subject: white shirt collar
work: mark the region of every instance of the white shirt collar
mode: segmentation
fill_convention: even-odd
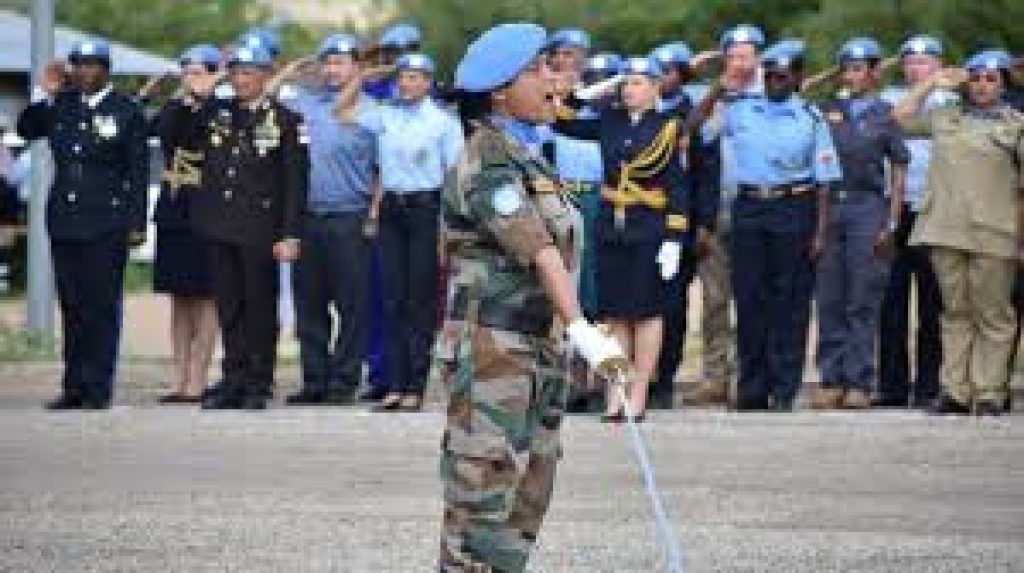
[[[95,109],[102,101],[113,89],[113,85],[108,83],[103,89],[91,95],[82,94],[82,101],[91,109]]]

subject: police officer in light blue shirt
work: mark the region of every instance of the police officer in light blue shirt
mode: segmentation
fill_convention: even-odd
[[[906,166],[910,158],[901,130],[892,117],[892,106],[878,97],[877,87],[880,76],[881,46],[872,38],[856,38],[844,43],[837,55],[842,89],[839,97],[825,103],[822,109],[835,141],[844,177],[831,193],[826,247],[818,267],[817,297],[818,335],[817,361],[821,375],[821,385],[813,405],[819,409],[862,409],[870,406],[875,379],[875,345],[882,300],[887,280],[891,247],[901,209]],[[892,196],[886,197],[886,161],[890,166]]]
[[[364,236],[364,224],[373,217],[371,210],[374,195],[379,186],[379,169],[377,137],[380,132],[380,118],[377,104],[359,92],[359,67],[356,38],[345,34],[336,34],[325,38],[318,51],[320,85],[305,91],[286,103],[302,115],[306,125],[310,159],[310,176],[300,258],[295,266],[293,279],[296,302],[296,331],[299,339],[303,376],[302,390],[288,399],[290,404],[348,403],[361,378],[361,366],[368,335],[369,244]],[[329,311],[332,304],[340,318],[334,343],[331,348],[332,323]]]
[[[738,394],[735,406],[740,410],[791,410],[801,385],[814,280],[814,264],[823,246],[828,186],[842,177],[829,129],[818,109],[796,95],[803,77],[803,43],[787,39],[771,47],[763,56],[765,88],[764,97],[751,97],[734,102],[726,108],[722,128],[723,146],[730,148],[738,191],[732,214],[731,249],[733,286],[736,298],[739,364]],[[725,90],[720,84],[711,92],[711,97],[721,97]]]
[[[939,395],[939,369],[942,359],[939,318],[941,307],[941,294],[927,251],[922,247],[908,246],[907,242],[916,220],[925,191],[931,152],[931,140],[911,138],[906,141],[911,157],[907,172],[904,205],[895,234],[896,250],[883,303],[879,335],[878,387],[874,402],[878,407],[928,407]],[[889,87],[880,96],[893,105],[897,105],[907,93],[909,87],[920,84],[942,69],[943,46],[938,39],[925,35],[916,35],[904,42],[899,51],[903,74],[908,86]],[[909,354],[909,311],[912,284],[916,284],[917,314],[916,372],[912,375]],[[937,90],[930,94],[920,113],[926,113],[935,108],[955,101],[958,97],[949,91]]]
[[[445,178],[454,167],[464,147],[464,136],[458,119],[437,105],[430,97],[435,71],[434,61],[426,54],[412,53],[401,56],[397,62],[397,97],[381,106],[381,131],[378,140],[383,192],[379,217],[379,241],[383,274],[385,353],[385,371],[387,392],[378,409],[389,411],[419,409],[426,383],[438,314],[438,258],[440,191]]]

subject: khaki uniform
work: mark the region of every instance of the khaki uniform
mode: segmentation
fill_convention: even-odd
[[[556,341],[553,307],[531,262],[540,250],[557,246],[570,269],[576,265],[581,226],[579,216],[568,199],[557,186],[550,168],[491,125],[483,125],[471,138],[452,184],[444,190],[443,203],[447,252],[451,254],[452,269],[445,318],[435,354],[434,373],[451,393],[440,461],[445,504],[442,528],[440,571],[523,571],[549,504],[560,450],[559,433],[567,394],[562,351]]]
[[[939,379],[944,392],[959,403],[969,405],[974,400],[994,401],[1001,404],[1006,392],[1007,369],[1015,338],[1015,314],[1011,300],[1019,236],[1018,217],[1020,206],[1022,139],[1024,135],[1024,116],[1006,107],[978,114],[957,105],[937,109],[910,127],[909,132],[933,137],[932,160],[929,169],[928,188],[909,244],[929,246],[943,301],[941,326],[944,357]]]
[[[732,298],[727,230],[719,228],[710,234],[709,251],[706,257],[700,261],[697,271],[700,278],[702,290],[702,306],[701,327],[703,343],[703,378],[705,383],[724,388],[730,387],[736,371],[735,346],[735,330],[731,316]]]

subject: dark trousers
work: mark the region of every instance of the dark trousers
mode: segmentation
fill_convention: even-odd
[[[816,357],[821,375],[822,388],[857,389],[870,394],[876,379],[876,343],[882,300],[888,277],[890,260],[875,253],[875,242],[880,229],[884,228],[889,205],[884,197],[865,194],[848,200],[834,200],[831,205],[825,248],[817,269],[817,305],[818,341]]]
[[[423,395],[430,364],[430,356],[438,324],[438,282],[439,192],[429,191],[403,196],[389,193],[384,195],[381,208],[380,227],[381,262],[384,273],[384,321],[387,343],[385,347],[387,385],[390,392]]]
[[[222,364],[224,392],[245,395],[266,395],[272,390],[278,332],[277,300],[279,287],[278,266],[272,255],[272,246],[246,246],[217,242],[211,248],[215,295],[224,351]]]
[[[684,345],[687,328],[688,290],[696,271],[696,262],[690,253],[683,252],[679,273],[672,281],[676,283],[670,287],[670,296],[663,315],[663,337],[654,380],[649,389],[649,396],[669,408],[674,401],[675,377],[684,357]]]
[[[739,363],[737,406],[741,408],[760,408],[775,405],[788,408],[795,401],[801,387],[810,317],[810,306],[815,276],[813,263],[809,257],[809,248],[816,223],[816,200],[812,197],[797,197],[766,200],[741,198],[734,203],[731,239],[732,275],[737,317],[737,347]]]
[[[880,323],[878,390],[879,398],[893,402],[908,403],[912,397],[913,403],[919,405],[927,404],[937,397],[939,386],[938,379],[942,356],[939,319],[941,312],[941,293],[926,248],[906,245],[917,215],[905,207],[896,235],[897,253],[892,265],[882,307]],[[909,313],[911,286],[915,281],[917,286],[917,313],[919,325],[917,330],[916,375],[911,393],[911,384],[909,352]]]
[[[294,268],[293,280],[296,314],[296,330],[299,341],[304,390],[314,393],[326,391],[350,392],[359,385],[368,335],[369,248],[362,231],[365,212],[352,212],[324,216],[308,215],[304,222],[300,257]],[[333,304],[338,321],[333,347],[331,343],[332,325],[330,310]]]
[[[115,231],[90,240],[81,242],[51,241],[51,249],[62,322],[65,370],[62,382],[64,396],[104,402],[112,398],[114,373],[117,357],[124,270],[127,259],[126,235],[124,231]]]

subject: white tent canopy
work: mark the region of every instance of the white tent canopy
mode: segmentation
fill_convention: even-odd
[[[31,69],[31,22],[29,18],[18,13],[0,9],[0,72],[19,72],[28,73]],[[123,75],[156,75],[176,68],[176,63],[169,59],[138,50],[111,40],[112,73]],[[58,26],[55,30],[55,42],[54,49],[56,57],[65,57],[75,42],[96,37],[82,32]]]

